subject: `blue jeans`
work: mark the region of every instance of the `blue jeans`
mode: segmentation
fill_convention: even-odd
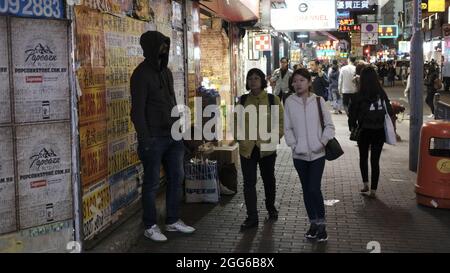
[[[184,168],[183,164],[184,156],[184,146],[182,141],[175,141],[169,136],[161,137],[150,137],[143,142],[139,142],[138,149],[139,156],[144,168],[144,179],[142,189],[143,221],[146,229],[151,227],[157,223],[157,216],[155,203],[156,195],[158,191],[160,183],[160,170],[161,162],[164,168],[167,180],[166,199],[166,224],[171,224],[179,220],[179,212],[181,197],[181,189],[184,176]]]
[[[304,199],[305,206],[307,211],[308,217],[311,223],[321,223],[325,222],[325,213],[324,202],[321,190],[321,183],[322,175],[324,170],[325,162],[325,157],[322,157],[313,161],[306,161],[298,159],[294,159],[294,165],[299,175],[303,191]]]

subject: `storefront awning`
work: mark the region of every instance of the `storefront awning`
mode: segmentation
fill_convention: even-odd
[[[242,22],[246,21],[255,20],[259,18],[259,1],[247,0],[204,0],[199,2],[203,6],[214,12],[218,16],[228,21],[233,22]]]

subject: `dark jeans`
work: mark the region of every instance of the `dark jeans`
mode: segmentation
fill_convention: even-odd
[[[325,221],[325,212],[323,196],[321,190],[321,180],[325,165],[325,157],[322,157],[313,161],[306,161],[294,158],[294,165],[299,175],[302,187],[305,206],[307,211],[308,217],[311,222],[321,222]]]
[[[146,229],[157,223],[157,215],[155,203],[155,199],[160,185],[160,167],[162,162],[165,171],[167,180],[166,199],[166,224],[171,224],[179,220],[179,210],[181,198],[181,189],[184,176],[184,168],[183,164],[184,154],[184,146],[182,141],[175,141],[169,136],[165,137],[152,137],[146,140],[145,143],[140,142],[138,148],[138,153],[144,168],[144,179],[142,189],[143,219]]]
[[[368,165],[369,147],[370,149],[371,175],[371,189],[376,190],[378,185],[379,175],[380,173],[379,162],[381,154],[385,139],[384,129],[363,129],[361,132],[360,138],[358,142],[359,153],[360,157],[360,169],[363,181],[364,184],[368,182]]]
[[[260,173],[263,181],[265,194],[265,204],[266,208],[269,212],[275,210],[276,182],[274,172],[277,153],[261,158],[259,148],[255,146],[252,152],[250,159],[240,156],[244,183],[244,197],[247,210],[247,215],[249,219],[258,220],[257,201],[256,183],[257,181],[257,165],[259,164]]]

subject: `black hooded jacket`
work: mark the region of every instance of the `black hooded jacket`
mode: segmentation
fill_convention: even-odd
[[[162,136],[171,136],[171,128],[176,119],[171,117],[171,112],[176,103],[172,73],[167,66],[168,62],[168,53],[160,56],[159,51],[162,44],[167,43],[170,49],[170,39],[159,32],[155,31],[148,31],[141,36],[140,43],[143,49],[145,60],[136,67],[131,77],[130,84],[132,106],[131,107],[131,119],[134,125],[139,141],[146,141],[149,137]]]

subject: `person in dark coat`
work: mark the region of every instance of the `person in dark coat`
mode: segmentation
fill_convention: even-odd
[[[179,218],[179,208],[182,183],[184,179],[184,143],[180,140],[174,140],[171,133],[172,126],[175,122],[175,118],[171,117],[172,108],[176,107],[176,102],[172,72],[167,68],[169,57],[170,39],[157,31],[148,31],[140,36],[140,43],[144,54],[145,60],[137,66],[130,79],[131,101],[131,119],[137,132],[138,144],[138,154],[144,168],[144,177],[142,189],[143,220],[145,227],[144,236],[155,241],[166,241],[167,237],[163,234],[157,224],[157,213],[155,205],[156,196],[160,182],[160,167],[162,163],[167,176],[166,205],[166,231],[178,231],[184,233],[193,233],[195,229],[183,223]]]

